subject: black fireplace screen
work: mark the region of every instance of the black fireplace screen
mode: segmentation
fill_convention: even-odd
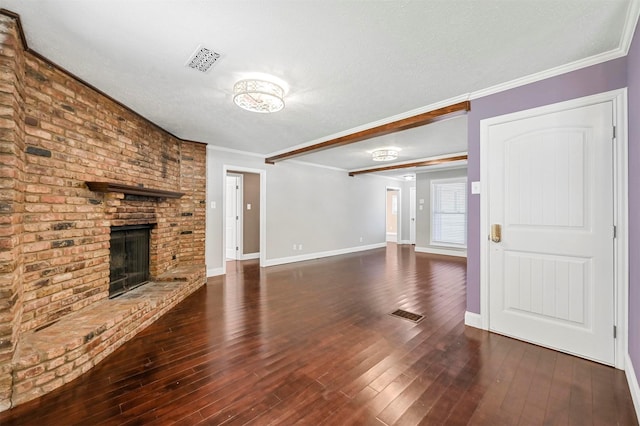
[[[111,227],[110,250],[110,276],[109,297],[112,298],[122,294],[136,287],[145,283],[149,280],[149,238],[151,225],[138,225],[134,226]]]

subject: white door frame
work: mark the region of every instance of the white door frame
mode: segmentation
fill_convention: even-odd
[[[237,216],[235,233],[236,235],[236,248],[234,254],[233,259],[238,260],[242,260],[244,251],[243,245],[244,227],[244,194],[243,196],[244,188],[244,177],[242,174],[231,172],[227,172],[226,178],[232,177],[236,178],[236,216]],[[229,206],[225,205],[225,209]]]
[[[401,245],[401,238],[402,232],[401,234],[402,214],[401,216],[402,210],[402,192],[400,187],[386,186],[385,191],[385,232],[384,236],[385,244],[387,243],[386,237],[387,231],[386,227],[387,221],[387,195],[389,190],[394,190],[398,192],[398,199],[397,204],[398,202],[397,219],[397,232],[396,243]]]
[[[222,168],[222,204],[223,202],[222,211],[226,213],[226,179],[227,173],[231,171],[259,174],[260,178],[260,264],[262,268],[266,261],[266,170],[250,168],[239,166],[224,164]],[[223,214],[221,227],[220,231],[222,236],[222,251],[221,249],[222,256],[221,260],[222,270],[222,275],[226,274],[226,214]]]
[[[615,368],[625,369],[625,358],[628,351],[628,204],[628,189],[627,89],[625,88],[536,108],[482,120],[480,124],[480,177],[481,184],[480,207],[480,321],[482,329],[489,330],[489,221],[488,163],[489,126],[555,112],[571,108],[576,108],[609,101],[613,104],[614,117],[613,122],[616,129],[616,137],[613,148],[614,163],[613,167],[614,179],[614,222],[617,229],[617,237],[614,241],[614,324],[617,328],[617,337],[615,341]]]

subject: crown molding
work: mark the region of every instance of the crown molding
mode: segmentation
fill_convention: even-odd
[[[336,171],[342,172],[346,172],[348,170],[347,169],[331,166],[329,166],[322,164],[308,162],[297,160],[290,160],[288,163],[301,165],[304,166],[314,167],[326,169]]]
[[[217,145],[207,144],[206,147],[207,150],[225,152],[233,154],[259,158],[263,160],[266,157],[262,154],[246,151],[238,150],[236,149],[218,146]]]
[[[629,4],[625,22],[623,27],[621,39],[618,48],[596,55],[526,76],[470,93],[468,98],[472,100],[484,97],[557,76],[592,66],[623,57],[627,55],[637,26],[640,13],[640,0],[631,0]]]
[[[181,142],[186,142],[204,144],[204,142],[183,139],[150,120],[128,106],[109,95],[88,82],[29,47],[22,23],[20,15],[4,8],[0,8],[0,15],[6,16],[15,20],[19,37],[21,41],[23,51],[29,54],[70,78],[107,99],[156,129],[161,132]]]
[[[624,56],[628,54],[638,22],[640,15],[640,0],[630,0],[629,4],[626,18],[622,33],[622,38],[620,44],[620,49],[624,52]]]
[[[471,92],[469,98],[473,100],[495,94],[526,85],[585,68],[625,56],[621,49],[617,49],[580,60],[533,74],[496,85],[477,91]]]

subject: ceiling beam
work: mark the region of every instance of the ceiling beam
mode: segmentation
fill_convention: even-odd
[[[451,162],[466,160],[468,156],[465,154],[463,155],[457,155],[449,157],[445,157],[431,160],[427,160],[415,162],[392,165],[374,168],[352,171],[349,172],[349,176],[354,176],[360,174],[370,173],[393,170],[406,168],[419,167],[429,166],[448,163]]]
[[[451,105],[409,117],[350,134],[315,144],[276,155],[265,159],[265,163],[270,164],[274,164],[278,161],[335,147],[342,146],[372,138],[432,123],[439,120],[461,113],[466,112],[470,110],[470,101],[466,101]]]

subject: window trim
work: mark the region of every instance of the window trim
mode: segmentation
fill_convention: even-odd
[[[455,177],[457,178],[435,179],[430,181],[430,193],[429,224],[430,228],[429,241],[430,246],[463,249],[467,250],[468,240],[467,232],[468,222],[468,200],[466,188],[467,184],[467,177]],[[464,193],[466,198],[465,201],[464,237],[465,241],[463,244],[450,243],[438,241],[434,241],[434,218],[435,198],[436,194],[435,187],[436,185],[460,183],[463,183],[465,188]]]

